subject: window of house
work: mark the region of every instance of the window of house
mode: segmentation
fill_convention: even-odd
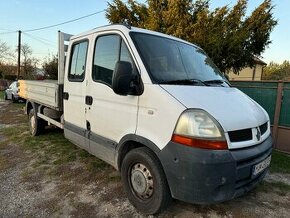
[[[83,81],[85,76],[86,62],[87,53],[88,45],[88,41],[83,41],[73,45],[72,50],[71,60],[70,65],[69,71],[68,78],[70,81]]]

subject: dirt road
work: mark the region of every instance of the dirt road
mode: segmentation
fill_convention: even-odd
[[[32,138],[29,134],[25,116],[22,111],[23,104],[13,104],[8,102],[0,101],[0,217],[145,217],[137,212],[127,199],[122,187],[119,174],[110,166],[76,147],[64,139],[60,130],[52,128],[46,129],[46,134]],[[283,174],[273,171],[259,187],[244,197],[220,204],[208,206],[201,206],[189,204],[178,201],[173,201],[168,210],[156,217],[290,217],[290,174]]]

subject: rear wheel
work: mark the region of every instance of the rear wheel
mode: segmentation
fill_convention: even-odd
[[[160,162],[156,156],[152,151],[144,147],[131,150],[125,157],[122,163],[121,170],[122,181],[130,201],[139,211],[147,215],[159,213],[166,209],[169,204],[171,200],[171,196],[170,192],[165,175]]]
[[[29,113],[29,117],[28,115],[29,120],[28,121],[30,132],[32,136],[36,136],[42,133],[45,127],[45,122],[41,119],[37,117],[33,109],[31,109]]]

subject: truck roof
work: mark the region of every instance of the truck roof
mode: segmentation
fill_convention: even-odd
[[[107,25],[95,28],[91,30],[75,35],[70,38],[72,39],[76,39],[83,36],[92,34],[98,32],[106,31],[111,30],[116,30],[120,31],[124,33],[135,32],[145,33],[155,35],[160,36],[171,39],[179,41],[199,47],[197,46],[181,39],[176,37],[158,32],[140,28],[134,27],[129,26],[124,24],[110,24],[112,25]]]

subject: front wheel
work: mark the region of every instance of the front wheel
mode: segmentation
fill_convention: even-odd
[[[8,98],[6,92],[4,94],[4,100],[8,100]]]
[[[31,109],[29,113],[28,118],[29,120],[28,121],[30,132],[32,136],[36,136],[42,133],[45,127],[44,121],[42,119],[38,118],[33,109]]]
[[[166,177],[160,162],[156,156],[152,151],[144,147],[131,150],[125,157],[122,163],[121,170],[121,175],[123,183],[129,199],[132,204],[141,212],[148,215],[159,213],[166,209],[169,204],[171,200],[171,196],[169,188],[167,182]]]

